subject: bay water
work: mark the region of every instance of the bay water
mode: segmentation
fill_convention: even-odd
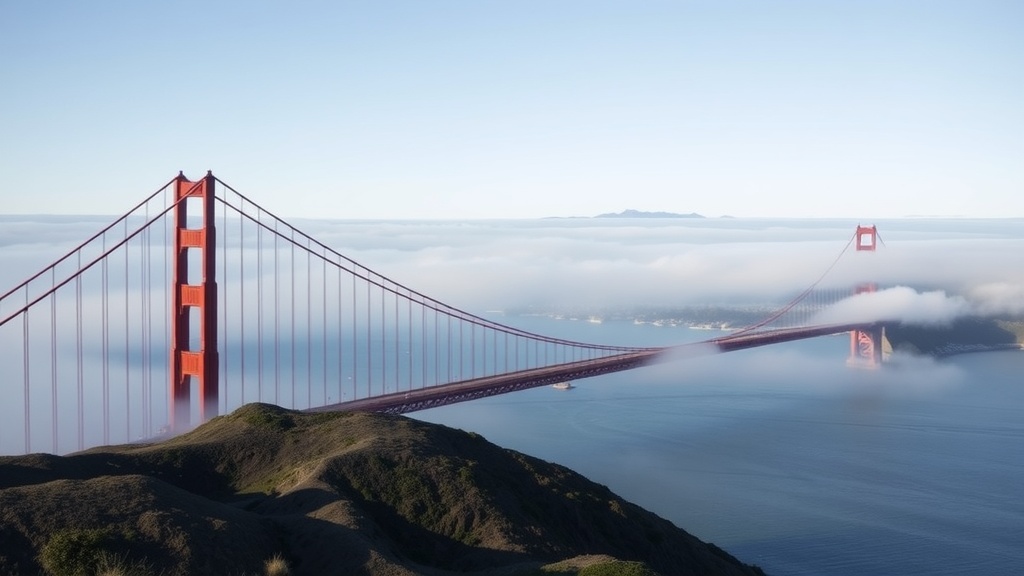
[[[848,368],[849,336],[840,335],[737,352],[677,359],[646,368],[577,381],[571,391],[543,388],[415,413],[412,417],[480,433],[494,443],[569,467],[690,532],[775,575],[906,575],[1015,574],[1024,567],[1024,352],[971,353],[940,360],[895,354],[881,370]],[[619,321],[601,323],[526,316],[503,321],[545,333],[588,340],[668,345],[714,337],[722,332]]]

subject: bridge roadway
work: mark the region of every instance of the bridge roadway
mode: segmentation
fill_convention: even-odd
[[[782,329],[753,333],[744,333],[675,346],[650,348],[599,358],[519,371],[338,403],[308,409],[307,412],[366,411],[401,414],[532,388],[631,369],[660,362],[701,355],[740,350],[767,345],[871,328],[877,323],[854,323]]]

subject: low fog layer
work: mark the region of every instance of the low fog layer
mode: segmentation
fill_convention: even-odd
[[[812,323],[833,324],[863,321],[899,321],[906,324],[921,325],[939,325],[948,324],[959,318],[968,316],[1017,315],[1024,313],[1024,289],[1019,285],[1001,282],[970,287],[965,295],[951,295],[942,290],[935,290],[919,292],[905,285],[878,291],[861,293],[839,302],[815,316]]]
[[[857,251],[851,245],[837,261],[858,223],[850,221],[716,219],[691,221],[643,220],[612,222],[585,219],[526,221],[308,223],[321,229],[328,242],[370,267],[433,296],[473,310],[524,307],[593,307],[739,305],[785,303],[818,280],[821,287],[853,290],[857,285],[872,282],[882,291],[846,301],[833,314],[842,315],[861,305],[878,306],[881,313],[900,318],[942,322],[964,314],[1022,313],[1024,306],[1024,222],[1017,220],[898,220],[878,223],[882,241],[875,252]]]
[[[472,311],[569,307],[594,309],[644,306],[769,305],[787,302],[813,283],[842,290],[868,282],[876,283],[881,291],[850,298],[825,314],[827,319],[849,319],[865,308],[872,314],[926,322],[944,322],[963,314],[1023,313],[1024,302],[1024,222],[1017,220],[944,220],[912,219],[877,222],[882,240],[876,252],[857,252],[849,243],[858,222],[837,220],[771,220],[749,219],[645,220],[543,219],[537,220],[420,221],[297,221],[296,226],[354,260],[405,285],[457,307]],[[71,247],[101,225],[96,219],[8,217],[0,234],[0,282],[6,289]]]
[[[430,221],[301,221],[294,224],[337,251],[402,284],[461,309],[494,317],[495,311],[626,310],[642,307],[759,306],[769,309],[787,303],[814,283],[850,296],[822,312],[812,322],[859,322],[878,319],[924,324],[946,323],[964,315],[1024,314],[1024,222],[1017,220],[906,220],[878,222],[884,243],[875,252],[855,251],[849,243],[858,222],[830,220],[634,220],[552,219],[444,222]],[[769,379],[791,386],[858,379],[843,363],[848,340],[843,338],[823,356],[786,349],[729,353],[727,361],[715,361],[712,347],[679,347],[667,359],[687,362],[685,373],[678,362],[665,362],[650,372],[678,382],[713,373],[728,373],[730,382]],[[7,217],[0,229],[0,293],[68,251],[104,224],[94,219]],[[142,286],[137,269],[126,272],[141,251],[135,245],[109,262],[112,290],[125,290],[123,279],[131,277],[130,289],[139,291],[127,301],[114,297],[110,312],[115,330],[121,325],[120,310],[125,309],[138,321],[144,307],[152,311],[153,345],[166,360],[164,320],[168,315],[168,293],[162,272],[152,274],[152,285]],[[30,336],[42,346],[33,356],[32,373],[44,398],[49,393],[48,328],[56,308],[58,320],[73,323],[79,315],[84,326],[97,330],[105,323],[99,269],[76,297],[73,284],[65,302],[55,308],[45,304],[35,316]],[[649,326],[627,334],[614,331],[635,328],[632,323],[557,322],[549,319],[517,318],[509,323],[542,321],[543,334],[618,345],[673,345],[705,338],[702,331],[661,329]],[[119,332],[109,353],[98,353],[101,339],[96,331],[86,338],[84,374],[101,374],[101,361],[129,354],[129,339]],[[273,255],[266,255],[262,268],[247,264],[243,272],[250,311],[261,272],[265,292],[273,289]],[[228,241],[228,254],[255,260],[255,234],[232,238],[233,227],[225,226],[220,237]],[[923,382],[958,381],[945,368],[916,363],[910,371]],[[23,326],[7,324],[9,363],[21,368]],[[313,317],[299,301],[297,316],[285,316],[283,326],[298,318],[299,331],[286,327],[282,337],[304,345],[303,324]],[[235,266],[222,285],[233,285],[226,300],[237,316],[240,272]],[[153,263],[163,267],[164,234],[151,236]],[[23,305],[26,298],[20,294],[0,305],[0,317]],[[116,389],[142,374],[135,366],[130,374],[118,371],[112,384]],[[45,399],[34,404],[42,423],[49,417]],[[877,292],[852,295],[857,286],[874,282]],[[74,351],[74,331],[60,341],[62,349]],[[270,334],[277,312],[269,314],[261,333]],[[73,360],[61,363],[61,377],[75,369]],[[153,429],[166,423],[160,408]],[[16,394],[20,394],[22,377],[15,377]],[[17,415],[6,414],[20,431]],[[895,378],[887,372],[869,378]]]

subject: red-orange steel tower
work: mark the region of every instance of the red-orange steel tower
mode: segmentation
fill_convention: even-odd
[[[173,429],[180,432],[191,425],[191,384],[193,380],[198,384],[199,416],[201,423],[218,414],[217,298],[217,287],[215,275],[216,236],[214,222],[214,176],[209,172],[201,180],[194,182],[187,180],[181,172],[175,181],[175,226],[172,298],[171,339],[170,423]],[[201,228],[188,228],[188,203],[196,198],[201,209]],[[197,250],[200,264],[199,279],[189,273],[189,250]],[[192,349],[192,309],[198,310],[197,349]]]
[[[860,367],[877,368],[882,363],[882,350],[883,328],[879,326],[868,330],[851,330],[851,342],[849,364]],[[876,226],[858,226],[855,233],[856,251],[876,251],[878,236]],[[877,286],[873,283],[865,283],[856,287],[854,294],[876,292]]]
[[[857,229],[855,233],[856,249],[858,251],[875,251],[878,237],[877,232],[877,228],[873,224],[871,227],[858,225]]]

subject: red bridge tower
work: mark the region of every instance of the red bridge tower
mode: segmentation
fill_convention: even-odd
[[[188,181],[180,172],[175,182],[175,225],[171,323],[171,341],[170,423],[174,431],[182,432],[191,425],[191,385],[194,380],[198,386],[199,419],[202,423],[218,414],[217,287],[215,273],[216,239],[214,221],[214,176],[209,171],[206,176],[197,182]],[[201,228],[188,228],[188,204],[193,198],[201,209]],[[189,250],[198,250],[200,269],[189,274]],[[198,350],[191,347],[192,342],[198,342]],[[198,320],[198,326],[192,326],[192,320]],[[192,310],[199,312],[194,318]]]
[[[882,361],[882,344],[884,337],[884,328],[880,325],[868,329],[851,331],[851,343],[848,364],[852,366],[870,368],[876,368],[880,366]],[[875,252],[877,245],[878,235],[876,226],[858,226],[855,233],[856,251],[866,251]],[[854,292],[856,294],[875,292],[878,287],[873,283],[867,283],[857,286]]]

